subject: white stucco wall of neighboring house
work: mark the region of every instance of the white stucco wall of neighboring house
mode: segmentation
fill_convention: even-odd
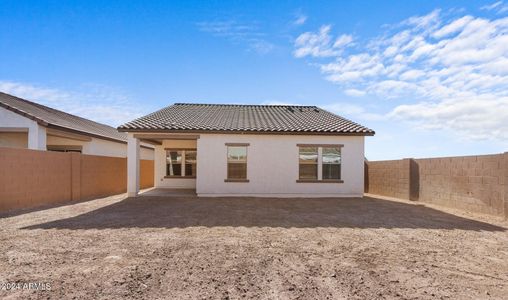
[[[311,197],[362,196],[364,189],[364,136],[334,136],[316,135],[312,136],[296,135],[291,135],[201,134],[197,142],[197,168],[196,191],[199,196],[242,196]],[[299,171],[298,156],[300,151],[296,144],[344,144],[341,153],[342,164],[341,178],[344,183],[298,183]],[[227,175],[227,148],[226,143],[249,143],[247,163],[247,178],[250,182],[225,182]],[[161,161],[156,159],[156,164]]]
[[[0,147],[22,148],[26,148],[38,150],[46,150],[48,146],[82,146],[82,154],[118,157],[127,157],[127,144],[93,137],[89,141],[85,141],[48,134],[45,126],[40,126],[37,122],[1,107],[0,108]],[[154,160],[154,150],[141,147],[140,155],[141,159]],[[88,135],[81,135],[85,138],[89,139]]]
[[[196,140],[163,140],[162,145],[158,145],[155,147],[154,168],[154,186],[158,188],[173,188],[192,189],[196,188],[196,178],[165,178],[166,174],[166,148],[179,149],[196,149],[197,145]],[[197,170],[197,174],[199,174],[199,167]]]

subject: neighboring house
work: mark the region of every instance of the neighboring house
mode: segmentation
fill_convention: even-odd
[[[127,135],[116,130],[115,128],[73,115],[45,106],[0,92],[0,147],[23,148],[38,150],[45,150],[65,152],[79,152],[85,154],[118,157],[127,157]],[[141,159],[153,159],[154,151],[152,145],[144,144],[141,151]]]
[[[160,144],[155,146],[155,187],[195,189],[199,196],[245,196],[310,197],[362,196],[364,189],[364,137],[374,135],[374,131],[315,106],[187,104],[178,103],[120,126],[119,131],[128,133],[128,194],[135,197],[139,190],[139,142],[143,141]]]

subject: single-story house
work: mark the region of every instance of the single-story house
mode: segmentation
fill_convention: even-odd
[[[374,131],[316,106],[253,105],[193,104],[177,103],[120,126],[117,130],[128,133],[128,196],[136,196],[139,191],[139,147],[140,141],[156,144],[154,166],[156,188],[176,188],[195,189],[198,196],[256,196],[279,197],[313,197],[362,196],[364,189],[364,137],[374,135]]]
[[[113,127],[70,114],[33,102],[0,92],[0,147],[21,148],[66,152],[78,152],[84,154],[117,157],[127,157],[127,134],[118,131]],[[141,147],[141,158],[152,160],[154,156],[154,150],[153,145],[143,143]]]

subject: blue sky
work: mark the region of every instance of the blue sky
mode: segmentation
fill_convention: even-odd
[[[318,105],[374,129],[377,136],[366,138],[366,155],[370,160],[495,153],[508,151],[508,1],[206,1],[109,1],[0,1],[0,90],[114,126],[175,102]]]

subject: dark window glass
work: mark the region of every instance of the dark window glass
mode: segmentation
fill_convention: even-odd
[[[174,151],[171,150],[167,151],[167,170],[166,175],[169,176],[181,176],[182,174],[182,165],[181,167],[182,161],[182,151]]]
[[[247,167],[246,163],[228,163],[228,179],[246,179],[247,177]]]
[[[317,179],[318,168],[317,164],[300,164],[299,173],[299,178],[302,179]]]
[[[318,168],[318,151],[317,147],[299,147],[299,179],[310,179],[317,180]]]
[[[195,177],[196,175],[197,152],[198,151],[188,150],[186,151],[185,152],[185,176]]]
[[[339,147],[322,147],[322,177],[324,180],[329,179],[341,179],[341,153]]]
[[[340,179],[340,164],[323,164],[323,179]]]

